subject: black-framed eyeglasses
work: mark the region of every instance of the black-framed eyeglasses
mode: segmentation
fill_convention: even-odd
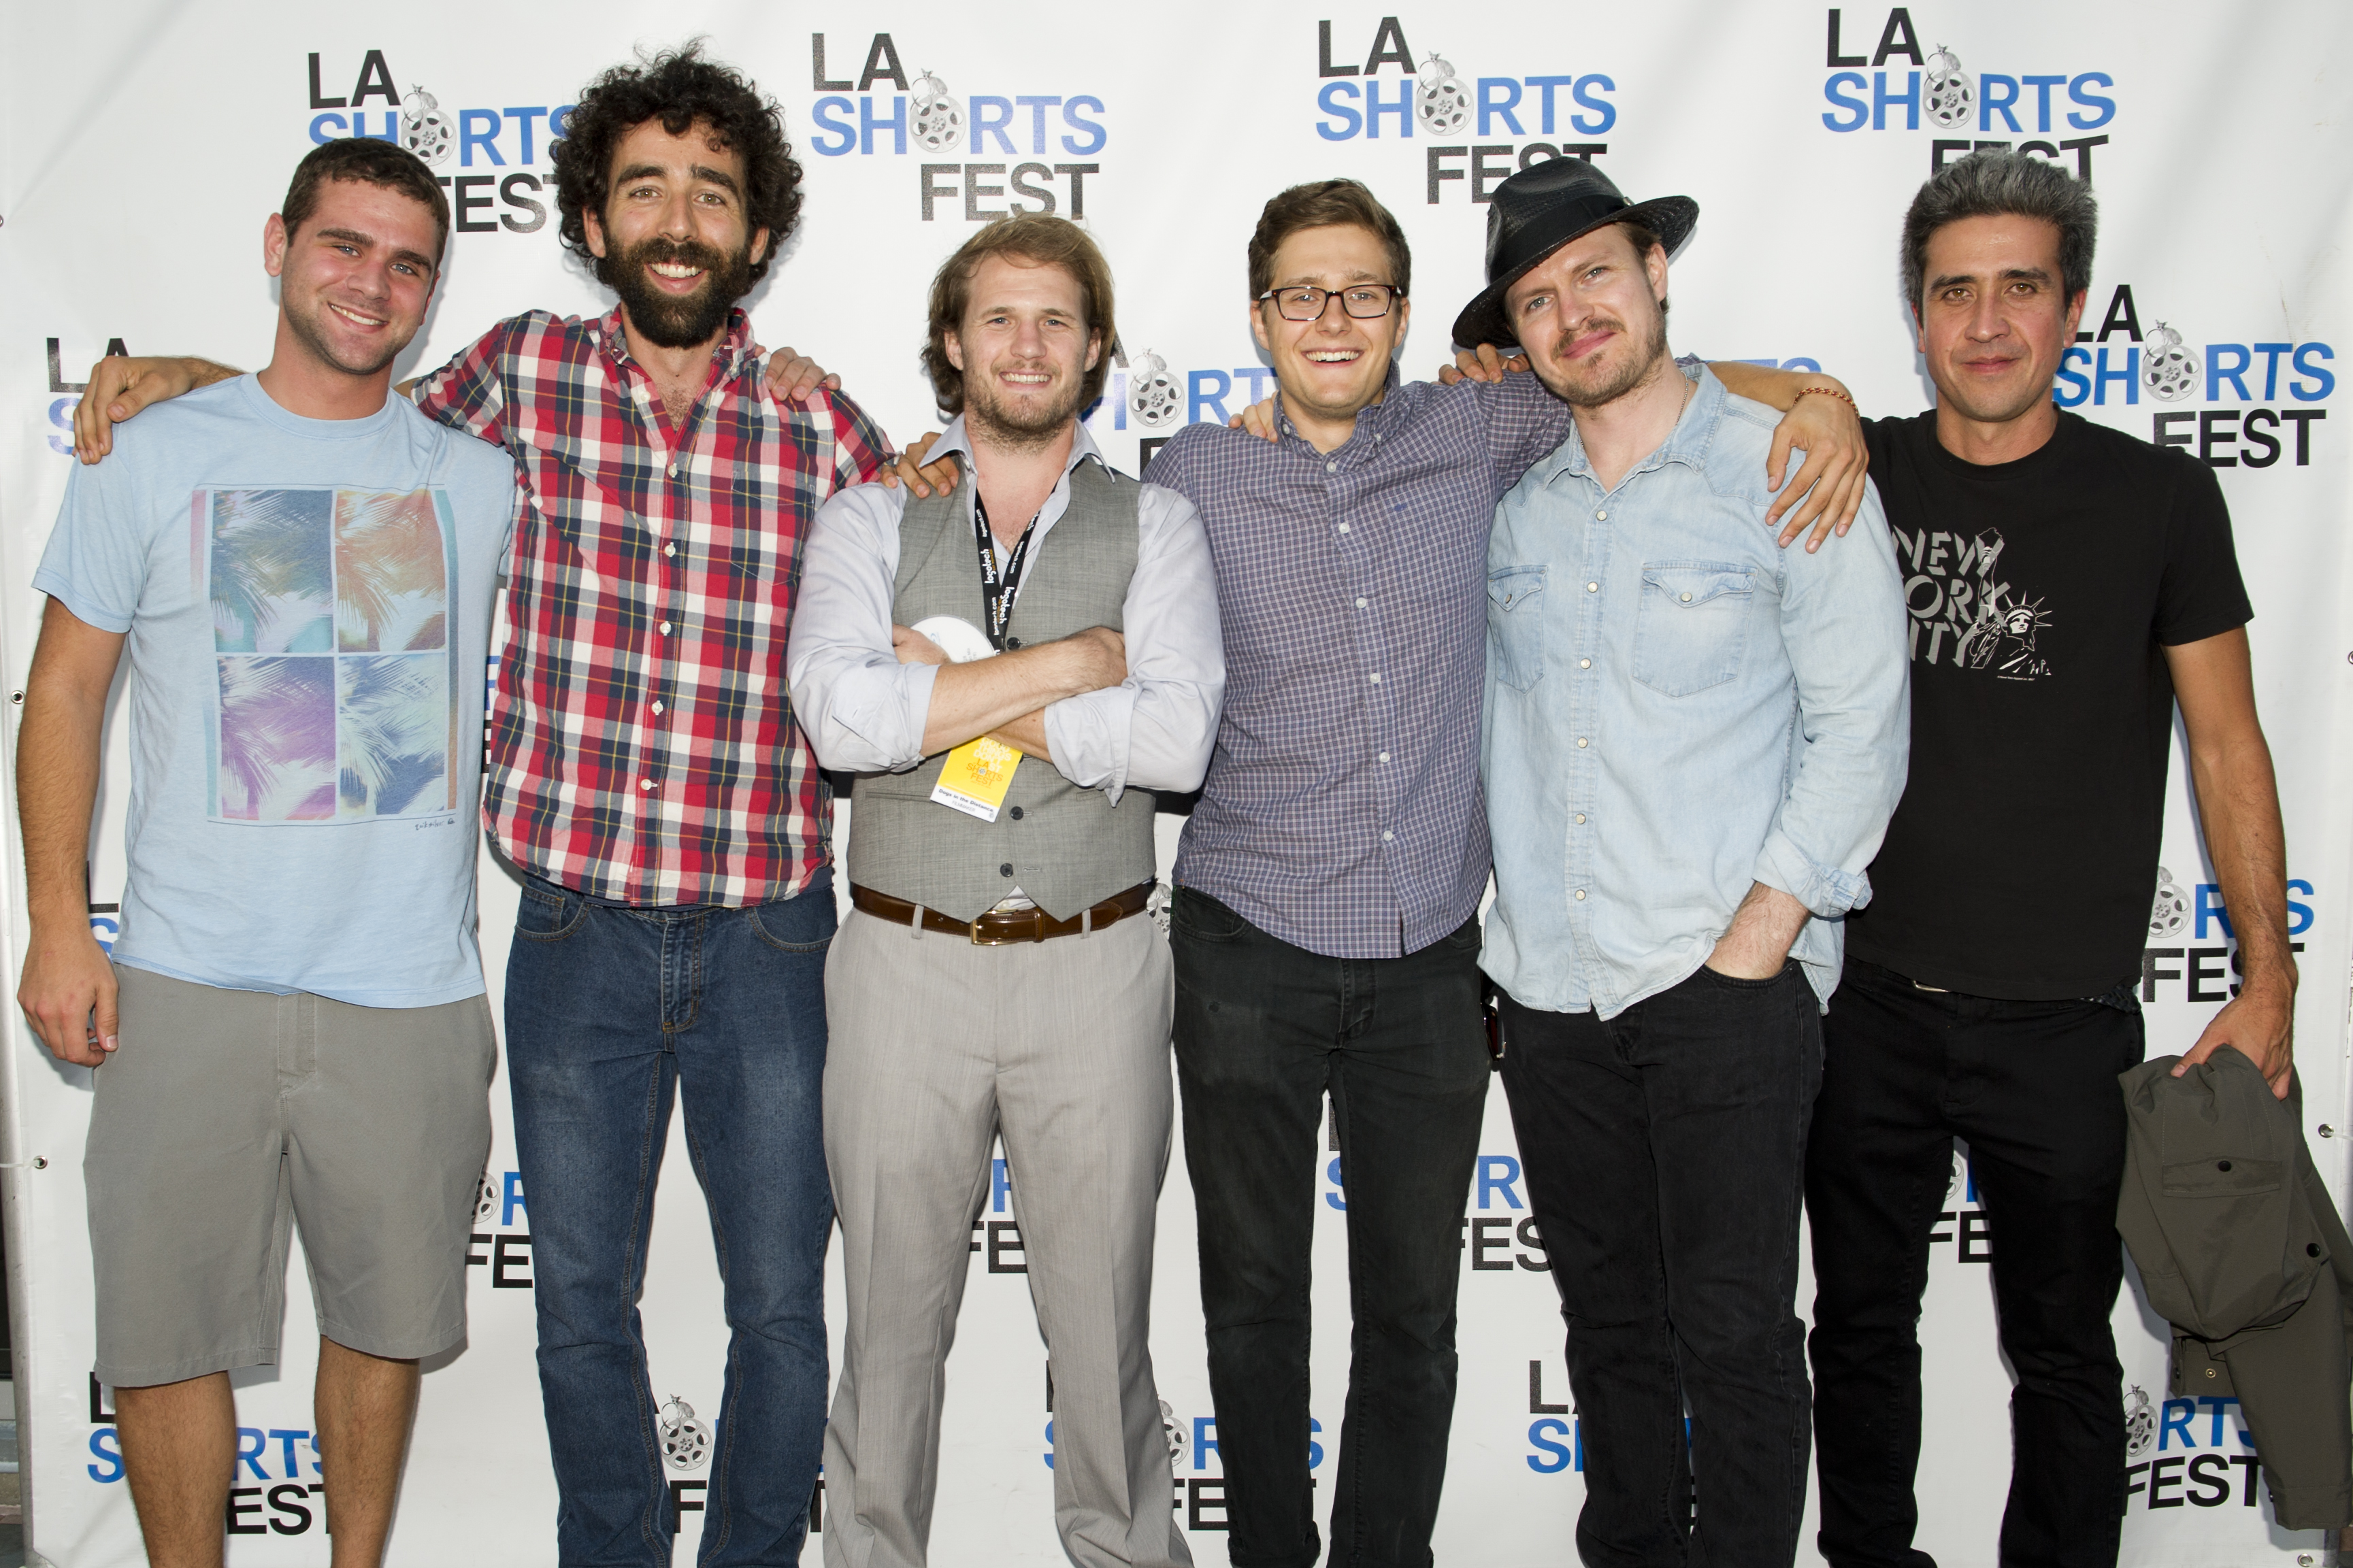
[[[1363,320],[1380,319],[1390,312],[1394,300],[1403,298],[1406,290],[1390,284],[1361,283],[1335,291],[1310,286],[1292,286],[1269,290],[1256,298],[1261,301],[1272,300],[1284,319],[1299,321],[1313,321],[1322,319],[1330,300],[1337,294],[1348,317]]]

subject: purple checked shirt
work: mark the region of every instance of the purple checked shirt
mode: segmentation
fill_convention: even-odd
[[[1215,898],[1273,937],[1325,956],[1368,959],[1413,952],[1451,932],[1476,911],[1490,871],[1490,847],[1478,771],[1484,668],[1486,546],[1497,502],[1526,469],[1567,439],[1571,413],[1528,374],[1495,384],[1400,384],[1393,367],[1383,401],[1360,412],[1351,439],[1327,455],[1285,426],[1278,442],[1208,423],[1185,427],[1156,454],[1145,477],[1190,499],[1208,528],[1219,599],[1228,679],[1224,708],[1202,795],[1184,831],[1174,879]]]

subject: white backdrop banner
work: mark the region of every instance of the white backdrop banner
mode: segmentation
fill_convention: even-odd
[[[581,85],[631,50],[702,36],[778,99],[808,179],[805,225],[750,304],[760,341],[810,352],[903,443],[937,424],[917,361],[929,276],[980,221],[1010,209],[1063,213],[1097,235],[1119,277],[1121,363],[1089,425],[1114,464],[1131,470],[1183,422],[1223,418],[1272,386],[1244,321],[1244,246],[1262,200],[1292,182],[1345,174],[1369,183],[1409,233],[1423,322],[1405,348],[1409,374],[1435,369],[1454,312],[1479,287],[1485,205],[1501,178],[1544,157],[1589,156],[1633,198],[1687,192],[1704,215],[1675,274],[1677,350],[1836,372],[1872,414],[1909,414],[1929,401],[1895,283],[1896,228],[1912,190],[1941,161],[1986,143],[2021,147],[2095,184],[2105,220],[2088,307],[2057,395],[2085,416],[2189,452],[2220,471],[2252,596],[2256,676],[2286,813],[2308,1140],[2333,1185],[2345,1174],[2353,629],[2348,627],[2348,361],[2352,8],[2332,0],[2221,7],[2179,0],[1822,5],[1789,0],[1669,0],[1610,8],[1198,0],[1181,8],[984,7],[913,0],[854,6],[683,0],[653,12],[623,0],[318,7],[280,0],[92,0],[0,14],[0,619],[11,688],[22,685],[40,609],[29,578],[63,491],[77,384],[101,353],[196,352],[250,367],[268,355],[275,307],[259,242],[295,162],[316,140],[353,134],[409,139],[448,183],[457,222],[440,299],[400,374],[435,367],[501,318],[533,307],[593,314],[607,300],[557,244],[548,152]],[[142,1561],[107,1391],[92,1381],[92,1305],[80,1169],[90,1076],[52,1064],[19,1022],[5,1049],[5,1216],[32,1549],[69,1568]],[[1463,1224],[1461,1393],[1436,1552],[1446,1562],[1566,1564],[1583,1485],[1556,1298],[1498,1090]],[[534,1370],[530,1199],[516,1175],[503,1089],[470,1260],[470,1345],[430,1367],[392,1557],[401,1564],[552,1563],[554,1507]],[[973,1234],[972,1284],[950,1375],[935,1546],[947,1563],[1054,1563],[1046,1377],[1008,1191],[1000,1177]],[[2167,1397],[2164,1326],[2130,1289],[2116,1312],[2132,1435],[2124,1563],[2141,1565],[2319,1562],[2320,1536],[2276,1529],[2233,1401]],[[1928,1389],[1920,1542],[1950,1568],[1990,1568],[2010,1465],[2046,1462],[2010,1445],[1986,1264],[1995,1242],[1958,1159],[1922,1321]],[[234,1564],[325,1563],[309,1296],[291,1270],[285,1364],[236,1376],[241,1437],[227,1529]],[[1179,1148],[1161,1206],[1154,1349],[1176,1457],[1175,1508],[1200,1563],[1224,1563],[1223,1472],[1204,1367],[1192,1209]],[[2233,985],[2237,953],[2178,763],[2142,982],[2152,1053],[2183,1050]],[[716,1410],[725,1331],[702,1204],[681,1145],[668,1162],[643,1308],[656,1394]],[[1330,1477],[1347,1363],[1345,1193],[1335,1155],[1320,1187],[1314,1389],[1317,1478]],[[92,855],[92,927],[110,938],[123,879],[124,738],[116,721]],[[1937,656],[1955,542],[1935,534],[1902,542],[1916,637]],[[496,1004],[516,895],[484,860],[482,942]],[[683,1562],[698,1543],[705,1460],[674,1471]],[[11,966],[25,947],[21,866],[7,879]]]

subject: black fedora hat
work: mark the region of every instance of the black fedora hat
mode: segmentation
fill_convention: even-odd
[[[1485,260],[1488,286],[1460,313],[1453,328],[1453,342],[1467,349],[1488,343],[1509,348],[1518,342],[1505,321],[1503,300],[1509,287],[1563,245],[1606,224],[1638,222],[1657,235],[1670,257],[1687,240],[1698,218],[1698,204],[1685,196],[1667,196],[1630,205],[1609,178],[1583,158],[1561,157],[1540,162],[1504,181],[1494,191],[1488,220]]]

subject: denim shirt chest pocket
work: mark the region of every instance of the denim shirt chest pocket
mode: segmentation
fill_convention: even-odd
[[[1705,562],[1667,562],[1643,564],[1634,640],[1632,679],[1671,698],[1692,695],[1730,680],[1739,670],[1756,594],[1753,568],[1730,563]]]
[[[1490,569],[1488,575],[1488,616],[1490,658],[1495,678],[1505,686],[1525,692],[1543,676],[1543,598],[1549,567],[1542,565],[1517,565]]]

